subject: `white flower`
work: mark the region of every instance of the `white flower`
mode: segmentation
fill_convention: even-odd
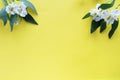
[[[13,2],[7,6],[6,7],[6,12],[12,15],[18,14],[19,16],[24,17],[27,15],[27,10],[26,9],[27,7],[23,2],[19,4],[17,4],[14,2]]]
[[[98,7],[100,7],[100,4],[97,4],[95,9],[93,9],[90,11],[90,15],[94,18],[92,19],[96,21],[96,22],[101,20],[101,15],[102,9]]]
[[[15,9],[17,6],[17,4],[13,2],[7,6],[6,7],[6,12],[12,15],[15,15]]]
[[[117,9],[113,9],[115,10],[112,10],[110,14],[112,15],[115,20],[118,20],[118,16],[120,16],[120,11]]]
[[[109,12],[108,10],[106,10],[102,11],[102,15],[101,16],[107,24],[113,24],[116,19],[117,22],[118,18],[119,14],[120,16],[120,11],[117,9],[115,9]]]
[[[25,17],[27,14],[27,9],[26,11],[27,6],[25,5],[24,5],[23,1],[22,3],[18,5],[15,11],[16,13],[22,17]]]

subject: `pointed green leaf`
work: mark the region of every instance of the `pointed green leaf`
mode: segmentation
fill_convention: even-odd
[[[5,8],[3,8],[0,12],[0,19],[2,19],[4,23],[5,26],[7,24],[8,16],[7,11],[6,13]]]
[[[90,17],[90,13],[88,13],[81,19],[85,19],[89,17]]]
[[[26,17],[23,17],[24,20],[30,23],[38,25],[38,24],[30,14],[27,14]]]
[[[119,24],[119,21],[114,21],[114,24],[113,22],[112,27],[109,33],[109,38],[111,38],[116,30]]]
[[[16,15],[11,15],[10,19],[10,23],[11,31],[13,31],[14,24],[16,23],[17,19],[18,16]]]
[[[33,4],[27,0],[19,0],[21,1],[28,7],[34,11],[34,13],[38,14],[37,13],[37,11]]]
[[[113,5],[114,5],[116,0],[114,0],[109,4],[100,4],[102,5],[98,8],[104,9],[107,9],[113,7]]]
[[[91,26],[91,33],[95,32],[100,25],[101,25],[101,21],[96,22],[96,21],[93,20]]]
[[[100,33],[102,33],[106,28],[106,22],[104,21],[102,21],[100,29]]]

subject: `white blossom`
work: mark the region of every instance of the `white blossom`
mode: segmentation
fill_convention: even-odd
[[[102,15],[101,16],[107,24],[113,24],[116,19],[117,22],[118,18],[119,14],[120,16],[120,11],[117,9],[115,9],[111,11],[106,10],[102,11]]]
[[[95,9],[93,9],[90,11],[90,15],[94,18],[92,19],[96,21],[96,22],[101,20],[101,13],[102,9],[98,7],[100,7],[100,4],[97,4]]]
[[[7,6],[6,7],[6,12],[12,15],[18,14],[19,16],[24,17],[27,15],[27,9],[26,11],[27,6],[22,2],[19,4],[15,4],[17,3],[13,2]]]
[[[120,16],[120,10],[116,9],[115,9],[111,11],[106,10],[102,10],[100,7],[99,9],[100,5],[101,4],[97,4],[95,9],[93,9],[90,11],[90,15],[94,18],[92,19],[95,20],[97,22],[103,19],[107,24],[113,24],[115,20],[117,21],[118,20],[118,16]]]
[[[15,9],[17,6],[18,5],[14,2],[13,2],[7,6],[6,7],[6,12],[12,15],[15,15]]]
[[[27,14],[27,9],[26,11],[27,6],[25,5],[23,4],[25,3],[22,3],[18,5],[15,11],[16,13],[22,17],[25,17]]]

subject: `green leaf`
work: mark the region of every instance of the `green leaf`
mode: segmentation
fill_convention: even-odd
[[[100,25],[101,25],[101,21],[96,22],[96,21],[93,20],[91,26],[91,33],[95,32]]]
[[[111,38],[116,30],[119,24],[119,21],[114,21],[114,24],[113,22],[112,27],[109,33],[109,38]]]
[[[100,33],[102,33],[106,28],[106,22],[104,21],[102,21],[100,29]]]
[[[8,4],[7,0],[2,0],[2,1],[6,7]]]
[[[0,12],[0,19],[2,19],[4,23],[5,26],[7,24],[8,16],[7,11],[6,13],[5,8],[3,8]]]
[[[10,19],[10,23],[11,31],[13,31],[13,27],[17,20],[17,17],[19,16],[15,15],[11,15]]]
[[[102,5],[98,8],[104,9],[107,9],[113,7],[113,5],[114,5],[116,0],[114,0],[109,4],[100,4]]]
[[[81,19],[85,19],[89,17],[90,17],[90,13],[88,13]]]
[[[38,25],[38,24],[30,14],[28,14],[24,17],[23,18],[24,20],[30,23]]]
[[[28,7],[34,11],[34,13],[38,14],[37,13],[37,11],[33,4],[27,0],[19,0],[21,1]]]

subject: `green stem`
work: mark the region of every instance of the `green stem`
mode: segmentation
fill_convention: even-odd
[[[2,1],[5,7],[6,6],[8,5],[8,1],[6,0],[2,0]]]
[[[107,0],[106,3],[110,3],[114,0]]]
[[[117,10],[120,6],[120,3],[116,8]]]

